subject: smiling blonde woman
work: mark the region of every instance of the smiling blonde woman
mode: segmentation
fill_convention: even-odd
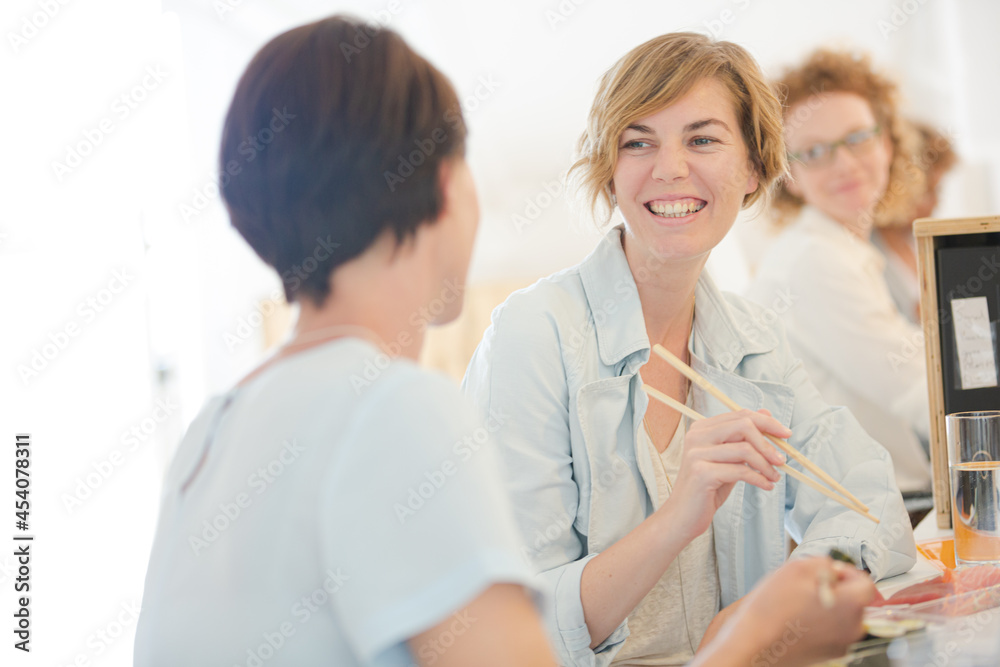
[[[613,227],[587,260],[514,294],[498,309],[468,369],[463,386],[484,415],[496,410],[507,417],[495,436],[526,552],[550,598],[544,616],[563,665],[680,665],[691,659],[700,642],[712,635],[749,589],[785,559],[785,529],[800,543],[795,556],[843,549],[879,578],[907,571],[915,561],[912,535],[887,453],[866,435],[849,412],[823,403],[768,312],[735,296],[722,294],[703,270],[710,251],[727,235],[740,209],[763,197],[786,169],[780,106],[750,55],[738,45],[680,32],[655,38],[629,53],[603,76],[574,169],[599,215],[620,214],[623,224]],[[783,437],[852,491],[883,520],[877,526],[776,472],[783,459],[763,435]],[[732,414],[649,353],[659,342],[749,410]],[[650,404],[641,387],[645,381],[710,418],[690,424],[663,404]]]

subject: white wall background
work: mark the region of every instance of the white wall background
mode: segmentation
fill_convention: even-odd
[[[986,0],[719,0],[707,1],[514,0],[504,3],[420,0],[332,2],[313,0],[92,0],[7,0],[0,10],[3,150],[0,162],[0,452],[0,517],[0,614],[9,626],[13,608],[13,434],[30,431],[34,443],[31,532],[36,535],[32,596],[34,651],[26,658],[5,640],[0,663],[43,665],[129,665],[134,629],[131,605],[138,603],[155,518],[159,480],[169,452],[207,395],[225,389],[259,359],[260,331],[235,347],[224,342],[278,283],[229,228],[212,184],[221,121],[237,78],[253,53],[269,38],[289,27],[339,10],[386,21],[451,77],[465,102],[471,133],[469,158],[480,187],[483,219],[470,279],[531,279],[572,264],[587,254],[597,238],[593,225],[570,206],[570,196],[558,195],[527,227],[516,224],[567,169],[599,75],[626,51],[658,33],[689,28],[745,45],[771,74],[821,43],[863,48],[902,82],[908,111],[947,130],[964,161],[946,184],[940,215],[996,214],[1000,208],[1000,84],[998,80],[1000,4]],[[738,289],[745,278],[740,252],[727,240],[710,265],[723,285]],[[182,216],[180,205],[201,206],[198,215]],[[157,399],[170,407],[170,415],[154,411]]]

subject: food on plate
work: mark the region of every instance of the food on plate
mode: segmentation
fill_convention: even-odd
[[[983,565],[955,570],[948,570],[938,577],[907,587],[895,593],[887,599],[878,594],[869,606],[874,607],[914,604],[972,593],[978,591],[985,591],[1000,584],[1000,567]],[[951,615],[959,615],[974,611],[979,601],[975,596],[967,596],[961,599],[954,599],[946,610]]]
[[[908,632],[919,630],[925,627],[926,623],[917,619],[897,619],[873,618],[864,620],[864,626],[867,633],[873,637],[886,638],[893,638],[902,636]]]

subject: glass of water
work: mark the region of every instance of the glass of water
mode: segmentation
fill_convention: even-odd
[[[1000,566],[1000,495],[998,489],[1000,470],[1000,410],[953,413],[946,416],[946,423],[952,499],[952,510],[956,564],[961,565],[992,564]]]

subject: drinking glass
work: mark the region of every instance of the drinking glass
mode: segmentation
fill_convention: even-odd
[[[955,555],[957,565],[1000,564],[1000,525],[998,485],[1000,470],[1000,410],[990,411],[962,412],[946,415],[946,423],[952,498]]]

